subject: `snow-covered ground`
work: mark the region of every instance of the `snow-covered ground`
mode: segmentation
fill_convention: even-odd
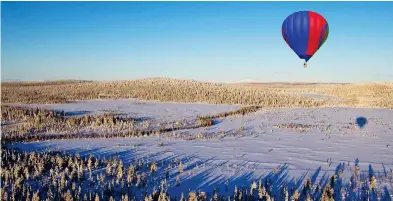
[[[216,133],[225,131],[227,133],[243,133],[249,135],[265,135],[270,134],[275,135],[279,133],[290,133],[290,137],[302,138],[312,136],[316,138],[314,140],[332,137],[336,135],[342,138],[365,138],[382,139],[383,142],[385,138],[393,137],[393,110],[381,109],[344,108],[343,108],[338,107],[334,108],[294,109],[281,108],[279,109],[263,109],[245,116],[234,116],[218,120],[216,125],[206,128],[200,128],[189,131],[178,131],[184,133]],[[358,124],[356,120],[363,117],[367,120],[367,124],[361,128]],[[281,128],[285,125],[291,124],[298,125],[299,129]]]
[[[273,179],[277,181],[286,181],[297,187],[309,176],[315,182],[324,182],[335,172],[342,169],[348,180],[353,170],[355,161],[359,159],[360,169],[367,175],[371,169],[384,186],[392,193],[393,189],[392,182],[385,182],[386,176],[393,173],[393,111],[382,109],[336,108],[321,108],[317,109],[266,109],[244,116],[234,116],[221,119],[213,126],[206,128],[202,128],[172,132],[165,137],[151,137],[128,139],[97,139],[63,140],[18,144],[13,145],[25,150],[58,150],[85,155],[93,154],[102,157],[117,155],[127,164],[137,159],[146,159],[158,162],[158,166],[161,170],[168,166],[167,162],[179,158],[185,165],[185,172],[181,178],[181,187],[183,191],[196,185],[199,189],[210,192],[221,182],[221,193],[224,193],[224,186],[227,180],[230,190],[235,185],[240,186],[268,175],[276,168],[277,173]],[[80,111],[117,110],[160,119],[171,120],[192,117],[203,114],[222,112],[240,108],[236,106],[218,106],[203,104],[148,103],[132,104],[125,100],[112,102],[90,101],[67,105],[63,104],[44,106],[51,109],[62,109],[68,111]],[[184,135],[195,135],[201,133],[218,137],[210,140],[182,140],[174,137]],[[178,190],[174,185],[178,169],[173,167],[169,192]],[[361,128],[356,120],[361,117],[367,119],[367,123]],[[231,133],[237,133],[236,137],[231,137]]]
[[[35,104],[23,105],[21,106],[36,107],[46,109],[59,110],[63,110],[67,115],[74,116],[89,114],[93,115],[96,114],[112,112],[112,113],[132,116],[136,118],[150,119],[154,121],[175,121],[187,119],[195,119],[196,116],[204,116],[238,109],[243,106],[237,105],[220,105],[200,103],[167,103],[147,101],[142,101],[135,99],[122,99],[120,100],[96,100],[76,101],[72,103],[60,104]]]

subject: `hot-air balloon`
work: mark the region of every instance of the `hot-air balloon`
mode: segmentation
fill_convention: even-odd
[[[282,25],[282,35],[285,41],[293,51],[297,54],[299,58],[305,60],[304,64],[304,68],[307,68],[307,63],[314,55],[319,49],[326,41],[328,37],[329,31],[329,26],[325,18],[321,15],[315,12],[311,11],[298,11],[288,16],[284,21]]]

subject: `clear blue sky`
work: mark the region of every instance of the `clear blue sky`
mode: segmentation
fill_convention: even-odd
[[[264,81],[360,82],[377,81],[393,81],[393,2],[1,2],[1,50],[1,80],[43,80],[68,79],[113,80],[152,77],[166,77],[226,82],[248,79]],[[308,69],[303,69],[303,63],[282,39],[281,26],[284,19],[290,14],[300,10],[310,10],[320,13],[327,19],[330,29],[328,40],[309,62]]]

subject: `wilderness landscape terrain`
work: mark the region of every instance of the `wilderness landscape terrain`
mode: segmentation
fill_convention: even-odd
[[[393,83],[331,84],[248,83],[222,84],[164,78],[151,78],[127,81],[100,82],[86,81],[13,82],[2,83],[1,104],[2,115],[1,124],[2,137],[1,192],[2,200],[208,200],[393,200]]]

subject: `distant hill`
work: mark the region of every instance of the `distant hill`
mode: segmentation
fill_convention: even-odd
[[[248,82],[235,82],[231,84],[238,84],[255,85],[272,85],[270,84],[277,85],[308,85],[325,84],[344,84],[352,84],[350,83],[342,83],[324,82],[265,82],[252,81]]]
[[[247,85],[306,85],[326,84],[337,85],[358,84],[362,83],[349,83],[327,82],[265,82],[261,80],[253,79],[245,79],[237,81],[231,82],[215,82],[203,81],[192,79],[180,79],[165,77],[151,77],[147,78],[144,78],[125,80],[99,81],[100,80],[71,80],[73,79],[65,80],[53,80],[31,81],[24,81],[15,79],[1,80],[1,86],[37,86],[52,85],[71,84],[75,83],[102,82],[119,82],[142,81],[174,81],[190,83],[207,83],[214,84]],[[370,82],[370,83],[390,85],[393,85],[393,82]]]
[[[81,83],[92,82],[94,81],[84,80],[56,80],[52,81],[2,81],[1,84],[3,86],[11,87],[15,86],[38,86],[55,85],[72,84],[77,83]]]

